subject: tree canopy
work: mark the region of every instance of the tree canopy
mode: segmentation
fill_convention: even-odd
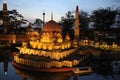
[[[21,15],[17,10],[11,10],[7,12],[7,18],[8,24],[9,28],[8,26],[9,32],[15,32],[17,28],[19,28],[22,23],[26,23],[27,19],[26,21],[23,16],[22,17],[22,13]],[[0,14],[0,19],[3,19],[3,11],[1,9]]]
[[[73,30],[72,30],[74,23],[74,16],[72,11],[68,11],[65,16],[66,17],[61,17],[61,22],[60,20],[59,24],[62,25],[63,35],[63,37],[64,39],[66,34],[70,34],[70,37],[73,37],[74,33],[73,35]]]
[[[79,17],[80,29],[85,30],[89,29],[88,28],[89,22],[89,16],[88,12],[86,12],[82,10],[82,11],[79,12]]]
[[[63,28],[62,27],[63,31],[63,33],[64,37],[67,33],[69,33],[71,38],[75,37],[74,36],[74,31],[73,28],[74,30],[73,26],[74,27],[75,15],[74,17],[75,11],[68,11],[65,16],[66,17],[61,17],[61,19],[60,24],[61,24]],[[80,10],[79,15],[80,29],[83,30],[89,29],[88,28],[89,20],[89,16],[87,12],[83,11],[81,11]]]
[[[35,24],[36,28],[33,29],[37,31],[40,33],[43,25],[43,21],[40,19],[36,18],[34,22],[34,26]]]
[[[109,7],[107,8],[101,8],[93,11],[91,16],[91,20],[95,23],[94,24],[95,29],[100,30],[105,30],[110,29],[111,25],[115,23],[115,18],[117,11]]]

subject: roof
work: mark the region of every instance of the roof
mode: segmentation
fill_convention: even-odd
[[[60,25],[53,20],[51,20],[48,22],[44,25],[43,24],[43,28],[42,32],[61,32],[62,31]]]

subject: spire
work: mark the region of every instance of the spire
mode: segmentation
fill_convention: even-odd
[[[75,41],[78,41],[76,42],[75,43],[75,44],[78,48],[79,44],[79,36],[80,32],[79,25],[79,13],[78,4],[76,7],[75,19],[74,32],[74,37]],[[76,44],[77,42],[77,46]]]
[[[51,12],[51,20],[53,20],[53,12]]]
[[[43,10],[43,25],[45,22],[45,10]]]
[[[76,9],[76,18],[80,17],[79,16],[79,9],[77,4]]]
[[[78,5],[76,7],[76,12],[79,12]]]

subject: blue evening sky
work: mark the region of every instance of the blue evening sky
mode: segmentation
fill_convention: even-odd
[[[119,4],[120,6],[120,0],[6,0],[6,1],[8,5],[8,9],[10,10],[14,9],[18,10],[18,12],[22,14],[26,19],[31,20],[35,20],[33,19],[38,18],[42,19],[43,18],[42,14],[44,10],[46,14],[46,18],[45,20],[47,21],[51,19],[50,16],[51,18],[51,12],[53,12],[54,19],[55,21],[59,21],[63,15],[64,16],[66,15],[64,14],[68,11],[71,11],[75,10],[77,4],[79,6],[79,10],[83,10],[89,12],[90,12],[101,7],[103,7],[103,8],[112,6],[116,7],[120,7]],[[2,10],[2,5],[4,0],[0,0],[0,10]]]

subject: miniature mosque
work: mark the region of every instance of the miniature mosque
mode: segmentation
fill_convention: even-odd
[[[72,71],[73,67],[79,64],[80,60],[79,58],[75,59],[73,56],[75,52],[79,47],[79,20],[78,15],[79,17],[79,11],[78,6],[76,6],[75,23],[74,35],[74,39],[73,41],[71,40],[69,35],[68,34],[64,37],[66,38],[64,40],[62,34],[62,30],[60,26],[60,25],[53,20],[53,14],[51,14],[51,20],[44,24],[43,26],[42,33],[40,34],[35,31],[30,31],[26,32],[27,37],[26,38],[25,37],[26,41],[21,41],[22,45],[21,47],[16,47],[20,50],[19,51],[15,56],[14,54],[14,58],[12,62],[13,66],[19,68],[27,70],[39,71],[52,72],[57,72]],[[3,21],[3,33],[7,33],[7,28],[6,15],[7,5],[5,2],[3,5],[3,11],[4,16]],[[14,34],[15,38],[16,38],[15,40],[17,41],[17,35]],[[4,8],[5,6],[6,8],[5,10]]]
[[[41,37],[32,37],[29,42],[22,42],[22,47],[16,47],[19,49],[19,53],[14,56],[14,58],[13,65],[27,70],[29,65],[30,69],[39,71],[54,72],[71,71],[73,67],[79,64],[79,58],[78,60],[72,59],[67,59],[67,57],[72,55],[77,49],[78,42],[76,42],[74,41],[74,42],[70,40],[70,38],[68,34],[66,36],[64,41],[62,37],[62,32],[61,27],[54,21],[52,16],[51,15],[51,20],[44,24],[42,31]],[[75,24],[77,24],[76,28],[77,28],[75,33],[76,39],[76,41],[77,41],[78,37],[79,37],[79,33],[76,33],[79,32],[79,28],[78,27],[79,27],[78,10],[78,5],[76,8],[76,17]],[[19,66],[21,65],[26,65],[23,67]]]
[[[52,19],[44,25],[43,28],[41,36],[41,38],[37,40],[31,40],[30,43],[30,47],[39,49],[48,50],[56,50],[61,49],[59,50],[70,48],[71,47],[71,43],[69,35],[66,35],[65,41],[63,41],[62,34],[61,36],[62,31],[60,26],[53,20]]]

